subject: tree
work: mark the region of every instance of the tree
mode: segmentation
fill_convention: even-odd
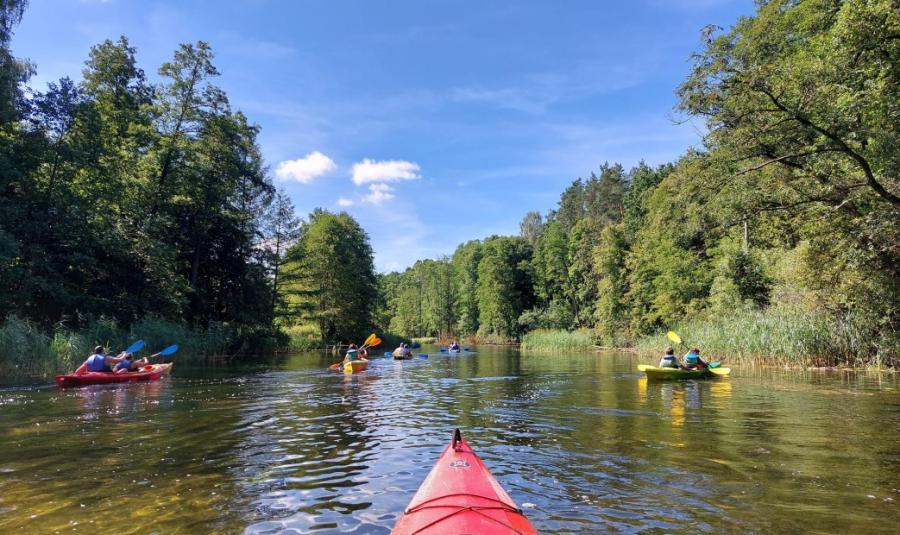
[[[682,110],[707,118],[711,132],[709,139],[715,146],[725,147],[747,165],[743,172],[751,172],[773,164],[783,168],[782,180],[800,192],[803,199],[838,205],[859,194],[873,194],[895,208],[900,207],[900,159],[896,159],[896,148],[900,142],[900,99],[896,99],[900,72],[895,68],[900,61],[897,33],[900,26],[900,11],[892,0],[860,2],[779,0],[761,4],[755,17],[743,18],[731,32],[716,36],[714,27],[707,30],[706,49],[695,56],[694,70],[679,90]]]
[[[534,246],[536,242],[543,233],[545,226],[544,222],[540,213],[535,211],[528,211],[520,223],[520,235],[526,239],[530,245]]]
[[[622,165],[617,163],[612,165],[605,163],[601,167],[599,177],[592,175],[585,185],[584,192],[586,216],[597,221],[603,226],[616,223],[622,220],[624,208],[623,200],[628,188],[628,179]]]
[[[493,236],[485,241],[482,247],[482,257],[478,265],[477,296],[481,334],[495,334],[501,337],[510,338],[518,335],[518,319],[522,312],[533,306],[532,282],[529,271],[530,253],[527,243],[523,238]]]
[[[475,334],[479,329],[479,309],[477,293],[478,281],[478,268],[482,255],[482,243],[474,239],[457,247],[451,259],[456,300],[456,308],[458,316],[457,329],[460,334]]]
[[[262,232],[262,241],[261,246],[265,253],[264,261],[271,279],[271,308],[273,318],[284,314],[284,297],[281,292],[279,276],[281,268],[285,261],[285,251],[295,244],[300,235],[300,226],[302,222],[296,215],[293,204],[284,190],[279,190],[276,194],[264,217]]]
[[[284,271],[285,290],[291,317],[285,319],[290,323],[314,323],[325,342],[336,342],[362,338],[372,326],[372,309],[376,302],[377,290],[372,251],[367,234],[347,212],[336,214],[318,208],[310,214],[308,221],[302,225],[299,242],[288,250]]]

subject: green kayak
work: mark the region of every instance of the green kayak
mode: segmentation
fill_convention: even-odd
[[[719,376],[727,376],[730,372],[730,368],[721,368],[723,367],[695,370],[687,370],[671,368],[662,368],[650,365],[638,365],[638,370],[646,374],[648,379],[657,380],[671,380],[707,378]]]

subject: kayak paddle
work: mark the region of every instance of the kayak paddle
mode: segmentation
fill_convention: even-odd
[[[145,343],[143,340],[137,340],[124,350],[124,352],[129,353],[134,353],[141,350],[144,347]]]
[[[177,352],[179,348],[178,344],[174,344],[165,348],[159,352],[146,358],[152,358],[158,356],[168,356],[173,354]]]

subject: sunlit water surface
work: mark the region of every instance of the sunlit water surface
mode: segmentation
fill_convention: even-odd
[[[636,358],[621,354],[533,355],[503,348],[479,348],[477,354],[401,361],[374,359],[367,372],[350,376],[324,369],[330,361],[316,354],[297,355],[254,368],[188,369],[176,363],[173,376],[160,382],[61,390],[52,387],[0,388],[0,533],[245,533],[388,533],[457,426],[541,533],[664,532],[753,533],[897,533],[900,524],[900,380],[891,374],[736,369],[730,379],[648,384],[636,370]]]

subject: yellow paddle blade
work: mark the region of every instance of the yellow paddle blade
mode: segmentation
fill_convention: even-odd
[[[654,366],[650,365],[641,364],[637,366],[637,367],[639,371],[645,371],[646,369],[650,369],[655,368]]]
[[[376,334],[374,332],[368,336],[364,342],[363,345],[367,346],[371,344],[373,340],[377,338]]]
[[[668,331],[667,336],[669,340],[676,344],[681,344],[682,342],[681,338],[678,335],[678,334],[673,331]]]
[[[716,367],[718,368],[708,368],[709,371],[716,375],[723,376],[727,376],[731,372],[730,368]]]

